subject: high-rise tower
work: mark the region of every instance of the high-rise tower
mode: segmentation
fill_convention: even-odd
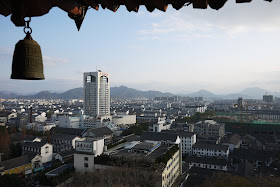
[[[109,74],[107,73],[101,72],[100,70],[97,72],[85,72],[83,81],[84,83],[84,109],[85,115],[89,115],[93,117],[108,115],[110,115],[110,91]]]

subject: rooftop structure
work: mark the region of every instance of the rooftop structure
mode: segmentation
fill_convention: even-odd
[[[180,139],[178,135],[173,133],[159,132],[143,132],[141,135],[140,140],[141,142],[146,141],[160,141],[166,144],[178,144],[180,143]]]

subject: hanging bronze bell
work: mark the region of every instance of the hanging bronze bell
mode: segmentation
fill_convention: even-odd
[[[21,40],[16,44],[13,57],[12,70],[11,79],[15,79],[34,80],[40,80],[45,79],[43,72],[43,64],[42,55],[40,47],[38,43],[32,39],[30,32],[26,32],[26,37],[22,40]]]

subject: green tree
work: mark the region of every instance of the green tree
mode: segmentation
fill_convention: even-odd
[[[23,126],[21,133],[21,139],[24,140],[26,136],[26,131],[24,127]]]
[[[17,145],[11,144],[10,147],[10,157],[13,158],[20,157],[22,154],[22,147],[20,143],[15,144]]]
[[[0,186],[3,187],[21,187],[26,186],[25,184],[17,175],[13,174],[9,175],[11,174],[7,174],[7,175],[0,176]]]

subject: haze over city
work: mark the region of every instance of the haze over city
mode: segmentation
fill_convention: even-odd
[[[141,90],[171,91],[175,93],[188,93],[204,89],[220,94],[224,94],[232,92],[237,92],[249,87],[258,87],[272,91],[279,91],[280,69],[280,56],[278,51],[280,26],[279,1],[269,3],[262,1],[254,1],[248,4],[237,4],[233,1],[229,1],[219,12],[212,9],[201,10],[186,6],[178,11],[172,8],[168,8],[166,14],[156,10],[151,14],[142,6],[138,13],[129,13],[123,6],[115,13],[100,8],[98,12],[94,10],[88,12],[80,31],[77,31],[73,20],[67,18],[67,14],[59,9],[54,7],[47,15],[39,18],[33,17],[30,25],[33,31],[32,36],[40,45],[43,55],[46,81],[28,81],[10,80],[12,57],[14,46],[20,39],[25,38],[21,27],[15,27],[8,17],[0,16],[1,31],[0,56],[2,68],[0,70],[0,84],[2,90],[17,91],[24,93],[30,93],[44,90],[63,91],[82,86],[82,72],[100,70],[110,73],[112,78],[111,86],[118,86],[122,85]]]
[[[179,0],[27,0],[20,1],[9,0],[0,0],[0,60],[2,67],[0,71],[0,187],[41,187],[46,186],[89,187],[112,186],[190,187],[223,186],[227,187],[246,186],[280,186],[280,55],[279,51],[280,35],[280,2],[276,0]]]

